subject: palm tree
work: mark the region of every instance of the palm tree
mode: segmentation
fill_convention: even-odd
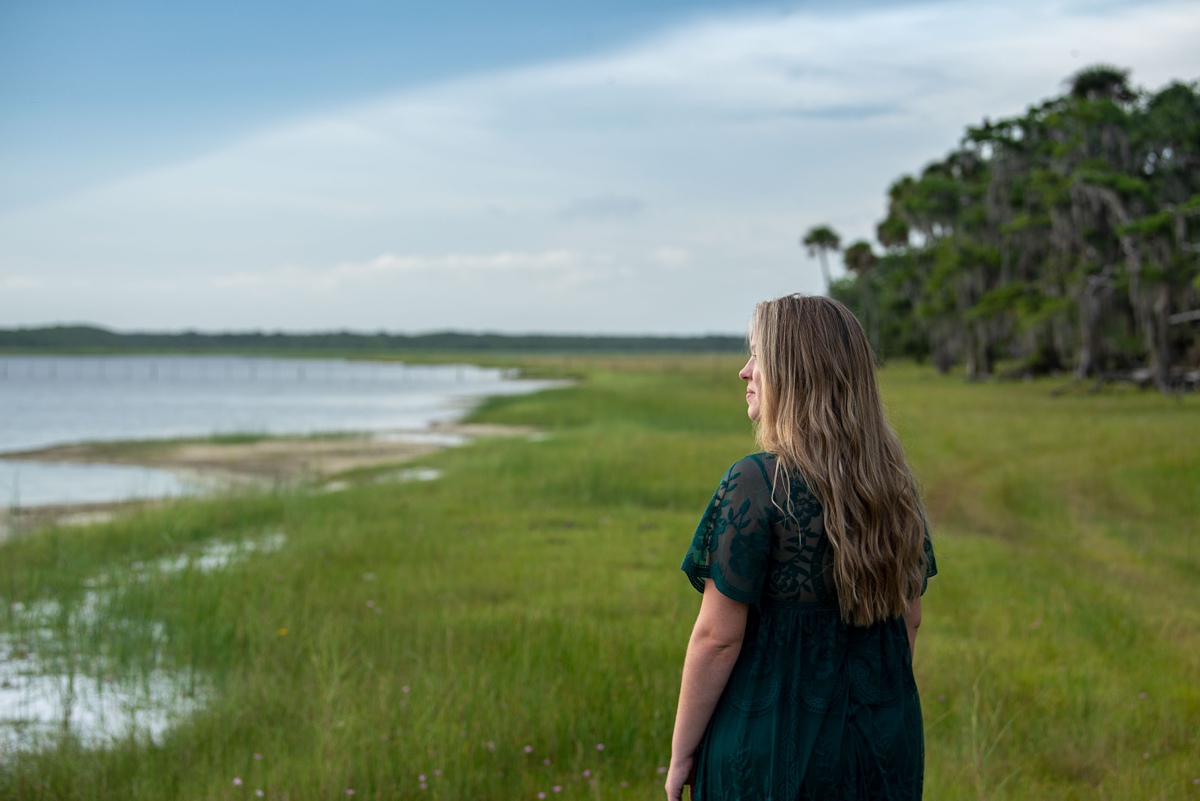
[[[820,262],[827,291],[831,283],[831,278],[827,262],[827,253],[840,250],[840,237],[832,228],[826,225],[812,227],[801,240],[801,244],[805,247],[810,258],[817,257]]]
[[[1077,99],[1086,100],[1107,99],[1117,103],[1129,103],[1137,97],[1129,84],[1130,71],[1106,64],[1095,64],[1078,71],[1066,81],[1071,95]]]
[[[845,266],[861,278],[873,267],[877,259],[869,243],[864,240],[858,240],[847,247],[844,256]]]
[[[871,285],[871,271],[877,262],[877,258],[870,244],[863,240],[858,240],[846,248],[843,259],[846,267],[856,275],[860,291],[868,337],[877,359],[879,358],[879,338],[878,313],[875,294]]]

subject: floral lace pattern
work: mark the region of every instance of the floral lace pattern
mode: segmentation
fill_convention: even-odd
[[[832,551],[824,534],[822,507],[800,478],[776,482],[775,457],[756,453],[735,463],[722,479],[702,517],[682,567],[697,590],[710,577],[720,593],[751,606],[741,651],[698,753],[696,797],[699,801],[722,799],[884,799],[895,801],[921,798],[923,771],[923,728],[905,626],[901,618],[865,627],[848,626],[842,621],[831,576]],[[927,579],[938,571],[928,535],[925,542]]]

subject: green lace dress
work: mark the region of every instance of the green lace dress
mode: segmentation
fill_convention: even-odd
[[[725,475],[704,514],[682,567],[695,587],[702,591],[708,577],[722,594],[751,606],[742,649],[699,748],[694,796],[697,801],[793,801],[797,799],[895,801],[921,798],[923,780],[923,723],[903,618],[863,628],[843,623],[829,572],[832,555],[823,527],[821,506],[800,479],[773,489],[774,457],[758,453],[738,461]],[[937,571],[928,537],[925,546],[928,577]],[[790,490],[794,519],[781,513]]]

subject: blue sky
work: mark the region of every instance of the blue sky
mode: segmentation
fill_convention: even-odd
[[[756,300],[791,291],[821,292],[820,270],[796,244],[809,226],[829,222],[847,238],[872,235],[890,181],[946,153],[970,122],[1011,113],[1058,91],[1071,72],[1099,60],[1132,68],[1135,82],[1154,89],[1173,78],[1200,79],[1200,2],[968,3],[538,2],[506,4],[19,2],[0,3],[0,326],[89,321],[121,329],[435,330],[660,333],[740,332]]]

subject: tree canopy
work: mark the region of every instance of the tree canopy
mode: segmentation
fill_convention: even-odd
[[[888,191],[887,214],[875,231],[883,253],[878,257],[864,241],[855,257],[846,249],[848,275],[833,282],[830,293],[852,306],[871,330],[882,356],[929,358],[943,371],[961,363],[969,379],[991,376],[1002,359],[1021,374],[1071,370],[1078,379],[1136,375],[1164,390],[1200,381],[1200,251],[1200,94],[1195,83],[1176,81],[1153,93],[1130,85],[1128,70],[1095,64],[1066,79],[1063,93],[1030,108],[1023,114],[968,126],[959,145],[942,159],[893,182]]]

